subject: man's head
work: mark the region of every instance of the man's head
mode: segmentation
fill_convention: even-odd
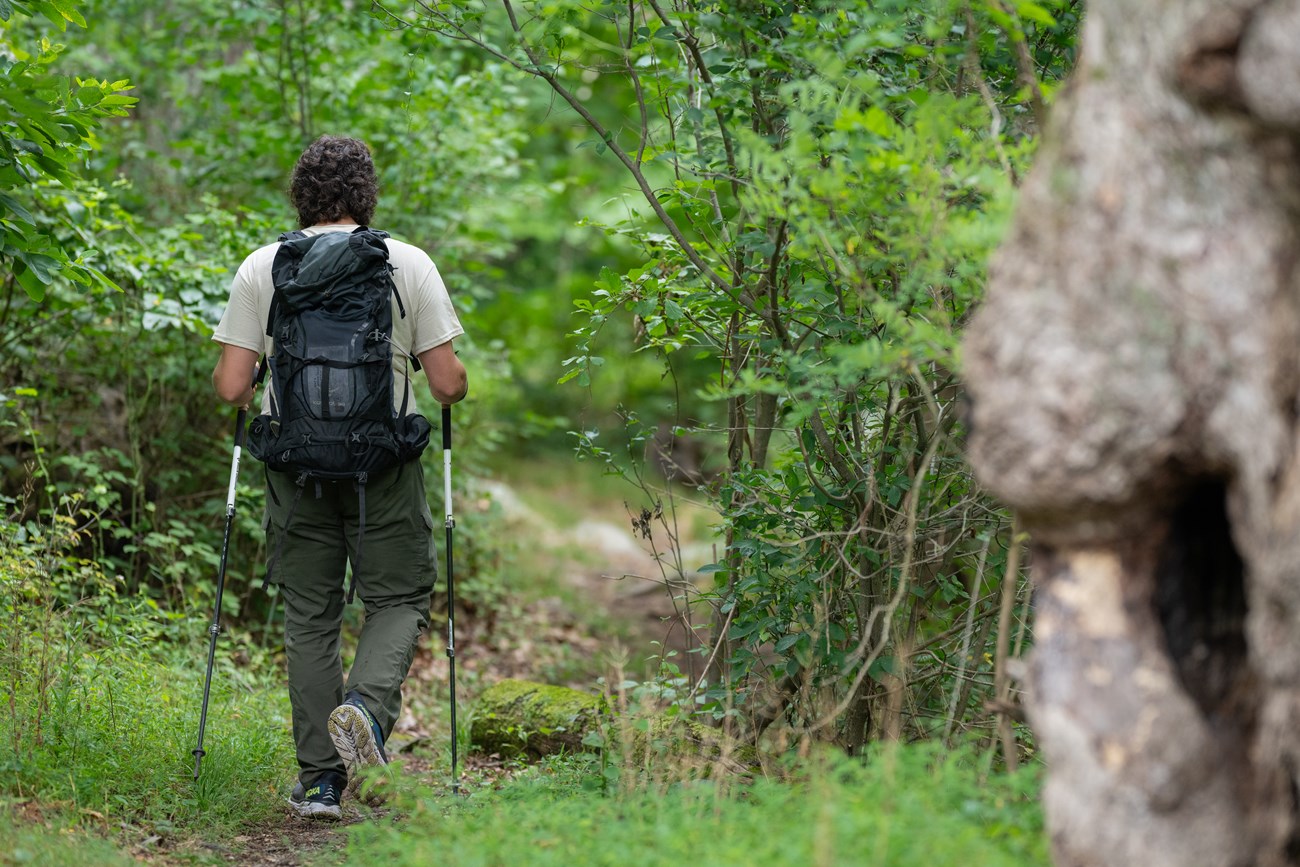
[[[362,225],[370,224],[377,201],[378,187],[375,169],[368,146],[357,139],[322,135],[304,151],[294,168],[289,196],[298,213],[301,227],[350,219]]]

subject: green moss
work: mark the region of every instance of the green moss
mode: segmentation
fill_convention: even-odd
[[[564,687],[507,679],[494,685],[484,692],[478,701],[471,730],[475,748],[508,756],[524,754],[537,757],[558,752],[573,752],[592,749],[583,742],[607,710],[604,698]]]

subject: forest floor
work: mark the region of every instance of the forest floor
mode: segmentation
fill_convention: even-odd
[[[530,474],[482,482],[461,526],[489,511],[510,532],[515,552],[510,568],[531,573],[506,582],[522,590],[517,597],[488,609],[456,611],[458,695],[462,714],[480,689],[507,677],[533,680],[591,691],[600,676],[646,672],[660,652],[676,652],[676,662],[687,670],[699,657],[685,652],[691,644],[684,616],[680,580],[714,558],[708,539],[709,512],[676,496],[664,519],[655,519],[656,503],[624,481]],[[138,861],[160,865],[224,863],[261,867],[330,864],[342,858],[350,826],[387,816],[387,810],[358,807],[345,800],[343,821],[331,823],[302,819],[285,807],[281,815],[221,840],[177,841],[174,847],[139,846],[131,852]],[[419,648],[409,676],[407,708],[389,744],[407,777],[432,788],[445,784],[446,720],[425,718],[448,689],[449,670],[443,647],[444,627],[437,621]],[[461,771],[477,787],[504,785],[520,765],[473,753],[462,757]],[[633,504],[633,494],[646,502]]]
[[[293,782],[287,701],[275,672],[276,649],[244,638],[251,657],[226,669],[226,688],[199,786],[177,778],[171,757],[188,750],[194,720],[172,695],[191,694],[201,673],[164,653],[132,663],[130,647],[102,664],[72,668],[77,695],[92,698],[63,717],[60,744],[107,743],[110,749],[75,753],[76,777],[58,760],[46,771],[39,744],[25,744],[27,785],[0,804],[0,864],[298,867],[352,863],[407,867],[424,864],[649,867],[685,863],[779,867],[789,864],[962,867],[1035,867],[1048,864],[1034,768],[1013,776],[995,771],[992,749],[925,744],[879,748],[865,761],[806,740],[796,749],[777,749],[742,767],[697,751],[677,755],[668,741],[629,747],[651,721],[637,705],[639,694],[653,705],[705,658],[681,611],[684,596],[710,579],[697,570],[716,559],[710,511],[680,497],[669,503],[565,462],[534,462],[523,468],[506,468],[457,505],[457,684],[461,799],[451,794],[449,677],[439,599],[404,690],[404,712],[387,744],[398,769],[387,806],[372,809],[345,800],[343,822],[314,822],[292,815],[285,800]],[[465,749],[477,695],[503,678],[525,678],[630,700],[613,748],[600,755],[574,754],[531,764]],[[98,696],[119,695],[112,714],[96,716]],[[101,693],[87,680],[98,673],[116,684]],[[692,619],[707,624],[709,608],[698,604]]]

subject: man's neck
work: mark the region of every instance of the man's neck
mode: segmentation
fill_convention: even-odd
[[[344,218],[336,220],[330,220],[315,224],[311,228],[318,228],[334,226],[355,226],[359,225],[356,221],[351,218]]]

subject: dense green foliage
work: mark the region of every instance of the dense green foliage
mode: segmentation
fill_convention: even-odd
[[[123,93],[128,82],[61,76],[52,70],[62,48],[43,38],[27,46],[10,45],[12,61],[6,63],[0,83],[0,206],[3,216],[0,261],[10,285],[15,281],[37,302],[57,274],[82,289],[113,286],[94,265],[95,250],[73,249],[62,240],[63,233],[76,233],[80,208],[60,199],[56,188],[75,188],[81,183],[76,163],[95,144],[95,130],[106,117],[123,116],[136,99]],[[9,19],[15,11],[42,14],[61,31],[71,22],[84,26],[84,19],[71,3],[38,0],[0,5],[0,18]]]
[[[658,425],[715,443],[710,494],[721,516],[726,555],[709,564],[675,562],[674,578],[711,611],[712,633],[691,632],[701,658],[682,665],[706,714],[748,716],[755,736],[775,718],[749,698],[773,693],[787,719],[810,731],[832,730],[851,750],[881,736],[949,734],[967,721],[972,678],[986,691],[988,630],[973,644],[974,623],[991,619],[1009,545],[1007,519],[978,490],[960,458],[958,333],[981,289],[985,260],[1003,225],[1011,187],[1032,143],[1033,116],[1070,59],[1075,12],[1031,3],[913,3],[662,3],[379,4],[395,24],[468,45],[533,79],[583,121],[593,155],[618,170],[641,195],[604,231],[634,241],[641,259],[632,269],[603,268],[589,297],[578,299],[577,346],[560,381],[597,382],[626,344],[605,330],[631,316],[638,351],[659,357],[672,399],[624,410],[633,460]],[[620,468],[622,459],[590,427],[578,433],[581,451]],[[641,521],[642,534],[652,534],[663,503],[649,503]],[[696,567],[713,578],[701,586],[690,583]]]

